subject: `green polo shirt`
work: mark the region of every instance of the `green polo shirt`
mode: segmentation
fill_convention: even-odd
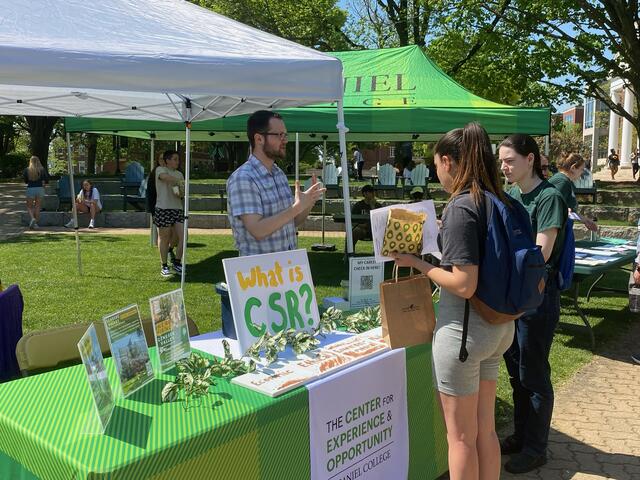
[[[552,184],[544,179],[536,188],[527,194],[523,194],[517,186],[513,187],[509,193],[516,200],[523,204],[530,216],[534,235],[552,228],[558,228],[558,233],[553,247],[551,256],[547,262],[547,266],[553,269],[557,269],[565,236],[565,232],[568,214],[567,206],[561,194]]]
[[[576,211],[578,206],[577,201],[575,194],[574,184],[565,174],[558,172],[551,177],[548,181],[560,192],[566,204],[572,211]]]

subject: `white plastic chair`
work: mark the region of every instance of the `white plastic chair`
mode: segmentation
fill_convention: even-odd
[[[322,178],[324,185],[338,185],[338,170],[335,165],[331,164],[326,164],[324,168],[324,177]]]
[[[411,172],[411,182],[412,186],[426,186],[426,180],[429,174],[429,169],[423,164],[418,164]]]
[[[385,164],[380,167],[378,174],[378,184],[388,186],[390,185],[395,186],[396,184],[396,172],[394,168],[389,164]]]

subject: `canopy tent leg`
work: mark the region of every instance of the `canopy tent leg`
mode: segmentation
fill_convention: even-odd
[[[547,156],[548,157],[550,149],[550,137],[551,136],[547,135],[543,138],[545,138],[544,152],[545,156]]]
[[[349,131],[345,124],[344,115],[343,100],[338,100],[337,105],[337,109],[338,121],[337,126],[339,137],[340,154],[342,171],[343,187],[343,198],[345,218],[346,250],[347,256],[351,256],[354,252],[353,243],[351,215],[349,192],[349,182],[346,143],[346,133]]]
[[[184,203],[183,245],[182,256],[181,288],[184,292],[184,287],[186,276],[186,261],[188,226],[189,208],[189,194],[190,172],[190,164],[191,154],[190,150],[191,134],[191,104],[188,100],[185,105],[186,106],[187,120],[185,123],[185,180]]]
[[[322,236],[322,240],[320,244],[313,244],[311,248],[314,251],[335,251],[336,249],[335,244],[325,244],[325,225],[326,203],[326,191],[322,198],[322,216],[321,220]],[[327,140],[327,135],[323,135],[323,147],[322,170],[322,180],[326,188],[325,178],[326,180],[326,172]]]
[[[299,181],[299,133],[296,132],[295,137],[295,182]]]
[[[149,212],[148,217],[150,220],[150,245],[154,248],[157,244],[157,236],[158,234],[157,229],[153,221],[153,215]],[[150,145],[150,172],[153,171],[155,159],[155,133],[152,132],[150,135],[151,144]],[[148,182],[155,181],[155,179],[149,176]],[[148,183],[146,188],[149,188]]]
[[[69,178],[71,195],[72,213],[75,235],[76,247],[77,253],[78,271],[80,275],[83,275],[82,267],[80,243],[79,234],[77,212],[76,204],[73,167],[72,162],[72,156],[70,139],[70,135],[67,131],[66,136],[68,162]]]

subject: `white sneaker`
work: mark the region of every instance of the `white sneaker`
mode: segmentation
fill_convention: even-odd
[[[74,228],[74,223],[72,218],[71,220],[64,225],[67,228]]]
[[[90,222],[88,226],[89,229],[93,229],[95,228],[94,221],[95,220],[90,220]]]

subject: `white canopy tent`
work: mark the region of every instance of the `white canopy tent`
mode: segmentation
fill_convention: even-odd
[[[188,226],[189,198],[190,122],[253,112],[258,109],[281,108],[333,101],[338,101],[337,129],[340,135],[343,171],[347,171],[344,117],[342,111],[342,65],[335,58],[252,28],[182,0],[104,0],[96,3],[83,0],[67,0],[53,4],[47,0],[31,0],[27,2],[0,0],[3,19],[0,23],[0,114],[11,115],[69,116],[184,122],[186,143],[185,176],[185,239]],[[181,285],[184,286],[186,270],[186,248],[185,244]],[[81,269],[78,232],[76,228],[79,268]],[[350,218],[347,214],[346,231],[351,232]],[[348,192],[348,182],[346,177],[342,187]],[[77,216],[74,205],[74,219],[77,226]],[[348,240],[348,252],[354,249]]]

